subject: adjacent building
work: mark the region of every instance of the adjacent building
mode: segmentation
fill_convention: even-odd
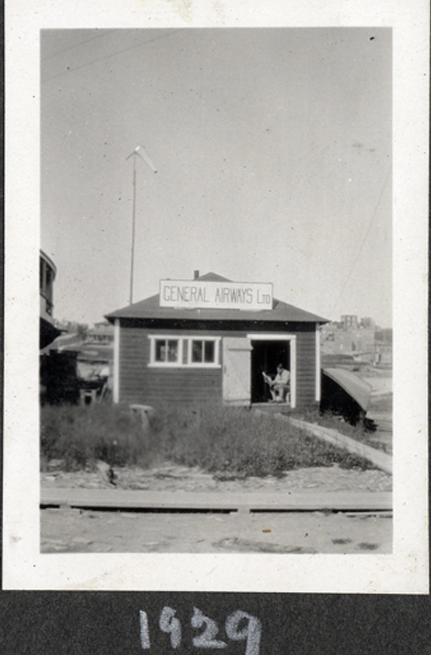
[[[40,279],[40,317],[39,336],[40,348],[43,349],[57,337],[62,332],[54,325],[53,308],[53,304],[54,282],[56,274],[56,268],[52,260],[42,251],[40,251],[39,265]]]

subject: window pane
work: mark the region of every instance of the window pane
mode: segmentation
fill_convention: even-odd
[[[178,359],[178,341],[176,340],[169,340],[168,343],[168,361],[171,362],[176,362]]]
[[[40,292],[41,290],[44,294],[44,279],[45,263],[42,259],[40,262]]]
[[[215,361],[215,342],[213,341],[205,341],[204,344],[204,361],[210,363],[214,363]]]
[[[189,337],[181,339],[182,345],[180,349],[180,339],[158,339],[154,338],[154,362],[167,364],[186,365],[190,363],[199,364],[216,364],[217,348],[216,340],[212,339],[194,339]]]
[[[192,362],[202,362],[203,360],[203,342],[201,341],[195,341],[195,339],[192,343]]]
[[[156,340],[155,357],[155,361],[160,362],[166,361],[166,342],[163,340]]]

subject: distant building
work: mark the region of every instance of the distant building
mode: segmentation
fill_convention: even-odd
[[[373,345],[373,362],[377,365],[392,365],[392,345],[388,343],[381,341],[375,341]]]
[[[348,364],[350,359],[350,363],[368,363],[378,365],[390,365],[392,361],[392,329],[382,329],[378,327],[373,319],[368,317],[358,319],[357,315],[343,315],[340,322],[331,322],[321,327],[321,350],[324,362],[333,361],[338,357],[339,363]]]
[[[86,343],[92,343],[102,345],[112,345],[114,341],[114,326],[104,321],[102,322],[95,323],[93,328],[88,331],[87,336]]]
[[[339,326],[340,324],[329,323],[321,327],[321,345],[322,353],[329,354],[351,354],[355,348],[354,346],[352,334],[346,330],[344,330]]]
[[[365,317],[360,319],[359,326],[362,329],[368,329],[375,330],[376,328],[376,323],[372,318],[368,317]]]
[[[382,342],[383,344],[392,346],[393,340],[393,332],[392,328],[383,328],[385,329],[380,329],[376,330],[376,339]]]
[[[347,330],[351,329],[355,329],[358,328],[358,319],[357,315],[342,315],[341,318],[343,329]]]

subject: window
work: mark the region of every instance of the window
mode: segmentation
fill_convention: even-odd
[[[45,295],[46,299],[52,302],[53,294],[53,285],[54,275],[52,270],[50,267],[46,266],[45,271]]]
[[[43,293],[44,293],[44,287],[45,267],[45,263],[41,258],[40,263],[40,292]]]
[[[158,363],[175,363],[179,361],[179,341],[171,339],[156,339],[155,342],[155,355],[154,360]]]
[[[215,363],[215,341],[209,340],[198,340],[192,339],[192,363]]]
[[[173,338],[169,336],[162,336],[150,335],[151,346],[150,366],[173,367],[219,367],[220,337],[183,337]]]

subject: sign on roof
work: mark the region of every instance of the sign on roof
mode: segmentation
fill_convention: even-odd
[[[197,309],[196,308],[216,309],[257,310],[272,310],[273,304],[273,289],[271,283],[251,283],[195,280],[188,281],[160,280],[160,307]]]

